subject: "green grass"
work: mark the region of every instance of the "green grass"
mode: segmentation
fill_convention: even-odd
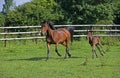
[[[62,57],[57,56],[54,49],[55,45],[51,45],[50,56],[50,58],[47,62],[46,59],[46,43],[41,41],[37,44],[33,43],[30,39],[29,41],[11,41],[7,42],[7,48],[3,47],[3,42],[0,42],[0,47],[1,45],[0,52],[0,78],[120,78],[120,44],[116,46],[110,46],[109,49],[105,55],[106,56],[101,56],[97,49],[97,53],[99,56],[99,58],[92,59],[91,54],[91,48],[87,41],[85,40],[78,41],[74,41],[72,46],[68,46],[70,47],[70,52],[72,56],[71,58],[63,59],[65,54],[65,47],[59,45],[59,51],[62,55]],[[104,45],[104,49],[107,49],[108,46]]]

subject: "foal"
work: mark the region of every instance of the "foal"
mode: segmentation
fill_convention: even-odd
[[[96,36],[92,36],[92,31],[88,31],[87,38],[88,40],[89,38],[89,44],[91,45],[92,49],[92,58],[94,58],[94,52],[97,58],[98,56],[96,52],[95,47],[97,47],[101,55],[103,56],[103,52],[104,54],[105,52],[102,48],[102,43],[101,45],[100,37]]]

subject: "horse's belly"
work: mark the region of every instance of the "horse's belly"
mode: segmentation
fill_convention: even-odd
[[[55,41],[50,38],[47,38],[46,41],[51,44],[55,44]]]

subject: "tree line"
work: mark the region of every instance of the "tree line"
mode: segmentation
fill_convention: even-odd
[[[120,24],[120,0],[31,0],[31,2],[28,2],[22,5],[16,6],[14,5],[13,0],[4,0],[5,4],[3,5],[3,9],[1,13],[0,11],[0,26],[15,26],[36,25],[40,25],[42,20],[46,20],[44,19],[50,20],[54,22],[54,24]]]

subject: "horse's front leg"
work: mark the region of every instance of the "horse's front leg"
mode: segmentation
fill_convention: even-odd
[[[55,50],[58,56],[62,56],[58,51],[58,43],[56,43],[56,45]]]
[[[46,60],[50,59],[49,58],[50,50],[50,43],[47,43],[47,55]]]

